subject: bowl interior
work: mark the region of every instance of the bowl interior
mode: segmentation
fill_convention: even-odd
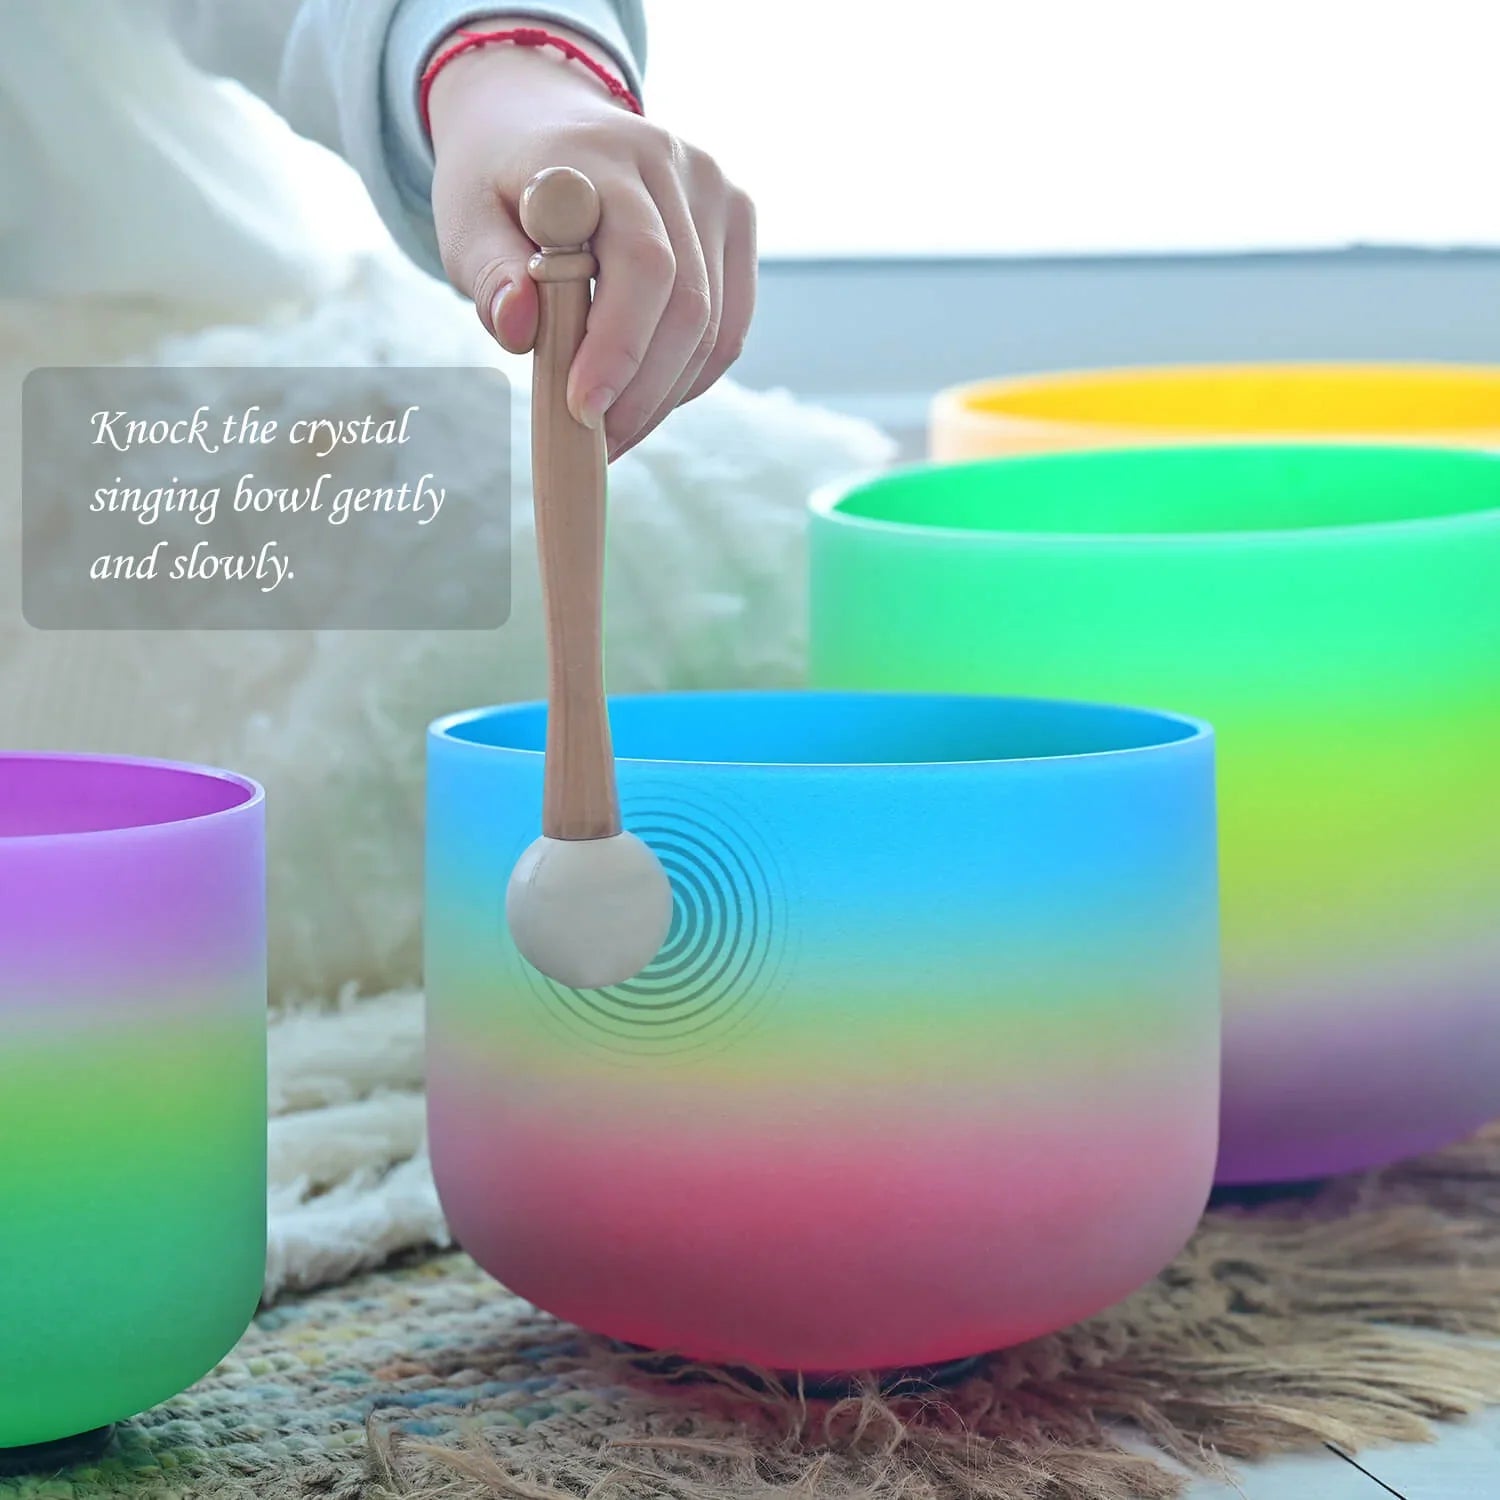
[[[611,725],[616,757],[622,761],[777,766],[844,766],[954,764],[1091,756],[1153,749],[1205,735],[1206,727],[1189,718],[1144,709],[1042,700],[928,694],[731,692],[625,696],[611,700]],[[496,750],[540,754],[545,748],[546,708],[541,704],[522,704],[457,715],[433,727],[439,737]]]
[[[1500,456],[1476,451],[1387,446],[1291,444],[1148,448],[1047,454],[894,470],[835,496],[823,509],[838,518],[928,529],[1030,535],[1205,535],[1298,532],[1430,521],[1500,510]]]
[[[1369,365],[1216,366],[1100,371],[1000,382],[971,389],[963,403],[972,413],[1061,423],[1154,428],[1181,432],[1318,434],[1446,433],[1467,430],[1500,430],[1500,368],[1483,366]]]
[[[157,762],[84,756],[15,754],[0,756],[0,839],[93,833],[165,824],[226,812],[258,798],[260,788],[246,779],[211,770]]]

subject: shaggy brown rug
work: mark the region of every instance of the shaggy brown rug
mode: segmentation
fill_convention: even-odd
[[[943,1387],[858,1381],[848,1391],[817,1392],[758,1371],[708,1369],[620,1350],[554,1321],[492,1284],[461,1254],[407,1264],[265,1311],[235,1353],[194,1390],[124,1428],[107,1458],[91,1470],[0,1487],[0,1496],[259,1497],[263,1500],[578,1500],[760,1500],[796,1496],[906,1500],[1166,1500],[1183,1489],[1181,1470],[1139,1450],[1142,1443],[1190,1471],[1226,1474],[1232,1462],[1334,1444],[1346,1449],[1430,1438],[1433,1423],[1500,1402],[1500,1290],[1500,1128],[1465,1145],[1398,1169],[1339,1182],[1307,1197],[1211,1209],[1191,1245],[1163,1275],[1129,1301],[1080,1327],[983,1360]]]

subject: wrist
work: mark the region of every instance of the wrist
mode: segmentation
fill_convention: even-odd
[[[493,100],[498,94],[517,102],[522,97],[540,107],[545,100],[549,108],[594,106],[639,112],[634,100],[619,97],[616,90],[623,88],[621,68],[611,52],[592,38],[569,27],[539,22],[532,17],[498,14],[463,24],[434,46],[424,82],[423,109],[430,136],[435,146],[445,121],[465,111],[465,101],[478,94]],[[508,41],[478,42],[489,33],[517,31],[542,33],[575,50],[579,57],[553,45],[528,45]]]
[[[563,24],[529,15],[497,12],[464,23],[454,28],[433,50],[433,57],[468,36],[519,30],[537,30],[567,42],[592,59],[596,64],[617,75],[622,73],[621,65],[612,52],[589,35]],[[555,49],[544,47],[523,47],[510,44],[498,44],[490,47],[476,49],[472,56],[488,54],[508,54],[544,59],[563,72],[571,70],[589,75]]]

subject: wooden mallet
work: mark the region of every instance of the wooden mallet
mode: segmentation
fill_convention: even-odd
[[[599,201],[591,181],[570,168],[541,171],[525,188],[520,205],[521,227],[539,248],[528,269],[539,287],[539,326],[535,348],[532,419],[534,512],[548,644],[549,684],[542,836],[520,857],[509,884],[505,911],[519,952],[541,973],[571,988],[595,988],[627,982],[648,965],[664,943],[673,913],[670,881],[651,848],[621,827],[604,681],[603,632],[606,454],[604,434],[576,422],[566,403],[567,378],[585,330],[596,263],[587,246],[599,225]]]

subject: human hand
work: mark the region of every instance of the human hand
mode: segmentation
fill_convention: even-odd
[[[602,222],[591,246],[599,267],[586,333],[570,372],[567,402],[577,421],[603,428],[611,460],[637,443],[678,406],[709,388],[739,356],[756,298],[754,206],[707,155],[630,111],[581,66],[553,49],[496,44],[467,51],[442,67],[427,100],[436,164],[432,202],[443,266],[499,344],[515,354],[530,351],[536,338],[538,299],[526,265],[536,248],[520,229],[517,204],[529,179],[545,167],[568,166],[586,174],[599,192]],[[548,30],[575,43],[616,74],[614,60],[585,37],[548,25]],[[464,30],[505,29],[511,22],[499,16]]]

